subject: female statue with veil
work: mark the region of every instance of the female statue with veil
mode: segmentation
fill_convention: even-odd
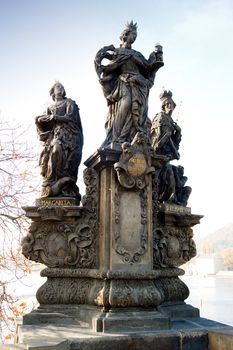
[[[131,47],[137,36],[137,24],[130,21],[120,36],[121,44],[119,48],[116,48],[112,45],[103,47],[97,54],[95,60],[95,66],[109,109],[105,126],[107,136],[101,147],[103,148],[108,147],[118,149],[120,144],[132,141],[137,132],[142,132],[148,134],[149,130],[147,125],[148,113],[148,101],[149,91],[153,84],[155,75],[159,68],[163,66],[162,53],[162,47],[159,45],[156,46],[156,51],[152,52],[148,60],[139,52],[132,49]],[[103,59],[110,60],[106,66],[101,63]]]

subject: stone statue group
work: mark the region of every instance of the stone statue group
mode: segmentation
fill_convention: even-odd
[[[157,114],[151,122],[148,116],[148,99],[150,89],[153,85],[157,71],[164,65],[163,58],[162,46],[157,44],[147,60],[140,52],[131,49],[137,35],[137,24],[131,21],[126,26],[120,37],[121,42],[120,47],[116,48],[112,45],[104,47],[97,52],[95,59],[95,67],[108,107],[107,119],[105,124],[106,138],[100,147],[102,149],[110,148],[116,151],[122,151],[126,142],[130,144],[138,133],[142,134],[152,155],[161,156],[164,162],[158,173],[158,198],[160,202],[169,202],[185,206],[192,189],[185,185],[187,179],[184,175],[184,167],[172,165],[170,161],[179,159],[179,146],[181,139],[181,129],[171,117],[176,104],[173,100],[171,92],[164,90],[160,95],[162,105],[161,112]],[[42,148],[39,163],[43,179],[41,197],[69,197],[76,198],[78,205],[81,197],[76,183],[79,166],[81,161],[83,144],[83,131],[77,104],[66,96],[65,88],[60,82],[56,82],[49,91],[54,103],[49,106],[45,115],[36,117],[37,132],[42,143]],[[104,66],[102,61],[107,59],[108,63]]]

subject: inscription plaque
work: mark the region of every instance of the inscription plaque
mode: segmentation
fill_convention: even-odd
[[[77,205],[76,202],[77,201],[73,198],[55,198],[50,197],[46,198],[42,198],[36,199],[36,205],[39,206],[44,206],[48,207],[53,206],[72,206]]]

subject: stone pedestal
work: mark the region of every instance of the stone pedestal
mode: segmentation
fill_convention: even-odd
[[[82,201],[83,206],[77,206],[68,198],[50,198],[37,200],[36,206],[24,208],[28,217],[32,220],[28,235],[24,239],[22,244],[24,256],[49,266],[40,273],[48,280],[37,290],[37,298],[40,304],[40,308],[24,317],[24,324],[61,322],[63,318],[72,323],[84,323],[97,332],[121,332],[124,327],[136,331],[143,327],[148,330],[161,329],[169,329],[171,313],[185,312],[186,317],[198,317],[199,310],[185,305],[184,301],[189,295],[188,287],[178,278],[185,272],[177,267],[195,255],[195,245],[192,239],[192,226],[200,221],[201,216],[192,215],[190,208],[172,205],[159,205],[156,196],[157,191],[156,170],[160,167],[162,160],[161,156],[153,159],[142,149],[143,145],[131,145],[127,152],[108,150],[98,151],[85,162],[84,180],[86,185],[86,193]]]

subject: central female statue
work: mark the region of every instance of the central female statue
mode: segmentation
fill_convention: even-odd
[[[131,47],[137,36],[137,24],[130,21],[120,36],[121,44],[119,48],[115,48],[113,45],[104,47],[98,51],[95,60],[95,67],[108,104],[109,110],[105,126],[107,135],[105,140],[101,147],[104,148],[108,147],[118,149],[123,142],[131,142],[137,132],[143,132],[148,135],[149,130],[147,125],[148,103],[149,89],[152,87],[157,70],[163,65],[162,56],[162,48],[160,45],[156,46],[156,51],[152,52],[148,60],[139,52],[132,49]],[[108,65],[102,65],[102,59],[109,59]]]

